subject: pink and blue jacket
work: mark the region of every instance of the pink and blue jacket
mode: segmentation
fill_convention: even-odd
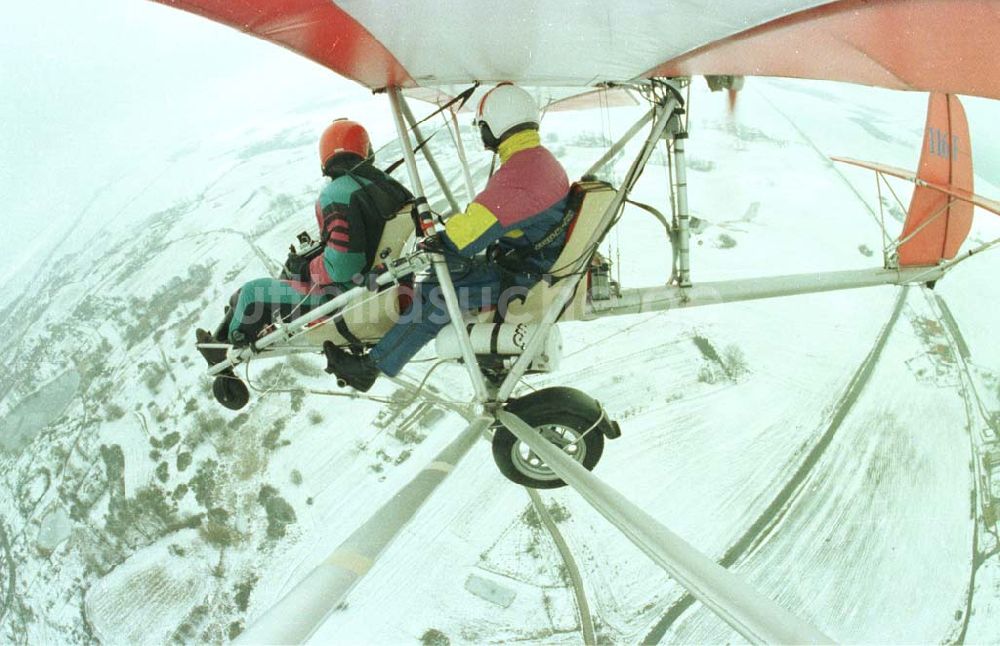
[[[502,251],[514,250],[528,246],[541,239],[560,223],[564,214],[569,188],[566,172],[550,151],[541,145],[537,130],[526,130],[511,136],[499,145],[501,167],[490,179],[486,187],[462,213],[454,215],[446,221],[444,237],[447,244],[461,255],[470,257],[483,250],[497,241]],[[524,259],[534,270],[543,272],[549,270],[565,243],[561,237],[539,252]]]

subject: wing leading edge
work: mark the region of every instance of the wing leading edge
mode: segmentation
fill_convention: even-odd
[[[407,72],[391,52],[362,25],[331,0],[152,0],[159,3],[199,15],[295,52],[369,88],[379,88],[391,85],[410,86],[414,85]]]
[[[841,81],[892,89],[915,90],[1000,98],[1000,3],[996,0],[843,0],[813,8],[752,28],[724,40],[711,43],[648,71],[645,75],[729,74],[751,76],[774,76]]]
[[[833,80],[886,87],[1000,98],[1000,0],[762,0],[746,6],[704,0],[659,6],[628,0],[610,10],[606,0],[572,0],[559,6],[519,0],[505,10],[470,0],[412,0],[404,12],[375,0],[154,0],[219,22],[290,49],[374,90],[391,85],[428,87],[506,80],[537,86],[585,86],[652,76],[701,75],[775,76]],[[487,26],[481,21],[484,12],[491,17]]]

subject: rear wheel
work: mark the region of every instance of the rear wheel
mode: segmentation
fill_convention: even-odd
[[[594,468],[602,456],[605,436],[616,437],[617,427],[606,416],[598,403],[580,391],[563,386],[540,390],[509,402],[505,408],[509,412],[518,416],[551,443],[559,447],[569,456],[589,470]],[[517,484],[538,489],[558,488],[566,485],[551,469],[548,465],[508,429],[502,425],[495,428],[492,445],[494,461],[503,475]]]

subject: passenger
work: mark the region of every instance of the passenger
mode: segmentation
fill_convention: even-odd
[[[253,343],[263,329],[278,317],[287,320],[306,313],[360,282],[360,277],[370,268],[386,219],[401,209],[412,197],[408,190],[384,172],[374,167],[374,155],[367,131],[358,122],[338,118],[325,130],[319,142],[321,170],[330,180],[321,191],[314,206],[321,242],[314,258],[290,256],[284,272],[286,279],[261,278],[246,283],[232,298],[224,319],[214,334],[202,329],[197,330],[198,343],[226,342],[238,347]],[[202,350],[207,360],[212,364],[225,360],[225,350]]]
[[[502,165],[465,211],[446,220],[444,232],[422,242],[424,247],[445,254],[462,309],[471,310],[497,304],[502,311],[512,290],[524,294],[550,270],[565,245],[565,213],[569,188],[566,172],[550,151],[541,145],[539,133],[539,108],[529,93],[509,83],[503,83],[488,91],[479,104],[476,119],[485,149],[498,153]],[[450,321],[437,280],[432,276],[416,283],[413,303],[396,325],[365,355],[354,355],[328,342],[324,348],[331,372],[360,392],[369,390],[380,372],[393,377]]]

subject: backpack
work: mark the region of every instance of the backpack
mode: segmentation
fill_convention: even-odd
[[[334,180],[342,175],[348,175],[362,187],[352,192],[346,215],[349,222],[352,239],[351,246],[365,253],[365,266],[363,271],[368,272],[375,262],[378,246],[387,221],[394,219],[399,211],[414,199],[409,190],[388,175],[369,164],[363,164],[351,170],[335,170],[331,176]],[[360,239],[354,239],[361,232]]]
[[[330,177],[334,179],[347,174],[361,187],[352,193],[345,211],[340,212],[350,223],[351,247],[365,254],[365,263],[362,273],[369,271],[376,261],[378,246],[387,221],[394,219],[399,211],[414,199],[410,191],[388,175],[367,163],[350,170],[335,169]],[[309,282],[309,263],[323,252],[330,234],[323,231],[319,242],[297,253],[293,247],[286,260],[281,279]],[[300,241],[312,243],[307,234],[300,234]]]

